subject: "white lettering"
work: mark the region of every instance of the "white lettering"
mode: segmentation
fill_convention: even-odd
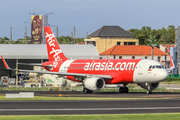
[[[92,61],[91,63],[89,62],[86,63],[84,67],[84,69],[85,71],[90,70],[94,70],[98,71],[99,70],[104,71],[108,70],[106,71],[113,70],[117,70],[115,71],[122,70],[120,71],[127,70],[134,70],[135,66],[135,62],[126,62],[128,63],[124,62],[122,63],[120,62],[116,63],[113,67],[113,62],[107,61],[109,62],[102,62],[104,63]]]
[[[53,57],[54,57],[55,61],[60,61],[61,60],[59,56],[59,55],[62,51],[59,49],[55,50],[53,47],[52,50],[50,53],[50,54],[55,53]]]
[[[55,69],[57,67],[58,63],[57,61],[61,61],[62,60],[59,55],[62,51],[59,49],[55,49],[56,45],[55,47],[55,40],[56,42],[54,34],[48,34],[46,31],[46,36],[45,36],[47,39],[47,44],[49,44],[49,45],[52,50],[51,49],[50,54],[53,54],[54,53],[53,57],[54,59],[53,65]]]
[[[48,34],[46,31],[46,38],[48,37],[50,38],[46,41],[49,43],[50,47],[52,46],[55,47],[54,43],[51,42],[55,42],[56,41],[51,39],[55,37],[53,34]]]

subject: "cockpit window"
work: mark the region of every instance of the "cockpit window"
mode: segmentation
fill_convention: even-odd
[[[156,67],[153,65],[152,68],[153,69]]]
[[[152,65],[148,68],[151,69],[164,69],[164,66],[160,65]]]
[[[161,66],[160,65],[156,65],[156,68],[161,69]]]
[[[152,66],[150,66],[149,69],[152,69]]]

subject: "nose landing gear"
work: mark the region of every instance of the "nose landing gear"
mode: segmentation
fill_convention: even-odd
[[[146,83],[147,89],[147,94],[152,94],[151,83]]]

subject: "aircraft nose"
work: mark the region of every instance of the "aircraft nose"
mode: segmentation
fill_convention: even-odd
[[[160,73],[160,79],[163,80],[167,79],[169,75],[167,71],[166,70],[162,70]]]

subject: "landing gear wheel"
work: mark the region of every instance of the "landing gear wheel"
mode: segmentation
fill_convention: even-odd
[[[93,92],[93,91],[86,88],[84,88],[83,91],[84,94],[88,94],[86,93],[92,94]]]
[[[84,94],[87,94],[88,93],[88,89],[84,88],[83,91]]]
[[[124,87],[120,87],[119,89],[119,93],[124,93]]]
[[[124,87],[124,93],[128,93],[129,91],[128,87]]]
[[[91,94],[94,92],[92,90],[88,90],[88,93]]]
[[[152,90],[148,90],[147,93],[148,94],[152,94]]]

